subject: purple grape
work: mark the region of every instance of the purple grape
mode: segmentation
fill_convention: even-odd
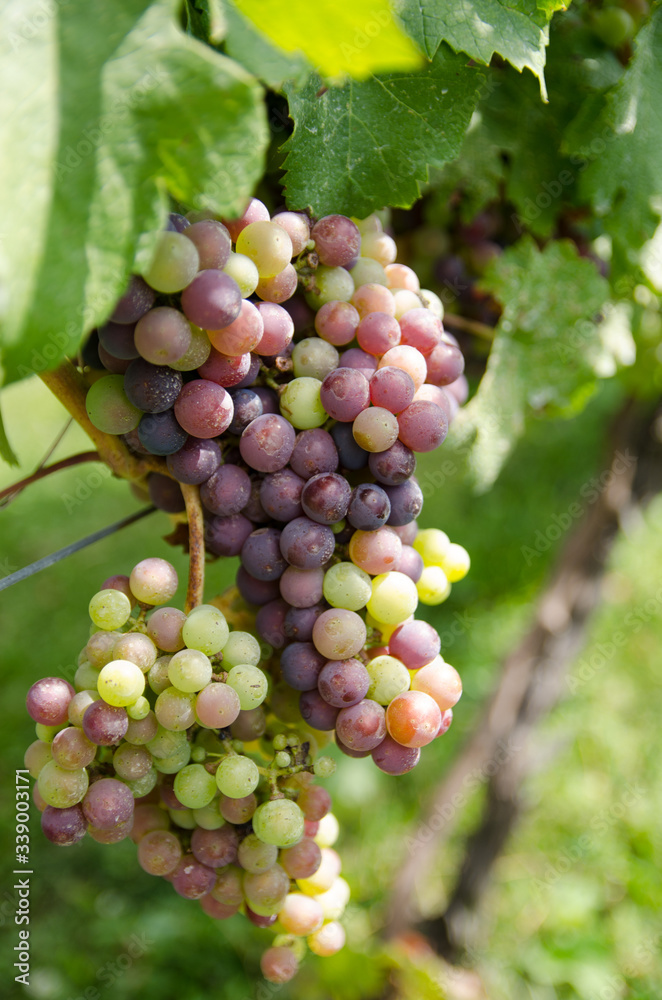
[[[250,389],[244,388],[237,391],[232,394],[234,409],[234,414],[233,419],[228,429],[230,434],[241,435],[246,428],[253,420],[262,415],[263,411],[262,402],[259,395]]]
[[[291,424],[283,416],[272,414],[264,414],[251,422],[241,435],[239,446],[242,457],[249,466],[257,471],[267,473],[276,472],[287,464],[293,452],[296,434]]]
[[[198,899],[210,892],[214,885],[216,877],[215,871],[199,862],[192,854],[183,856],[170,878],[173,886],[179,895],[189,899]]]
[[[312,642],[294,642],[286,646],[281,655],[280,665],[283,678],[291,687],[299,691],[310,691],[317,688],[319,674],[326,662],[325,658],[318,652]]]
[[[253,390],[260,398],[263,406],[263,413],[267,414],[269,413],[280,414],[278,395],[273,389],[263,386],[255,386]],[[262,361],[258,357],[258,361]]]
[[[222,269],[228,262],[232,249],[232,243],[229,232],[223,224],[213,219],[205,219],[186,227],[185,235],[194,243],[198,251],[200,270],[213,269]]]
[[[170,213],[165,228],[168,231],[183,233],[191,224],[189,220],[184,216],[178,213]]]
[[[139,358],[139,353],[135,346],[134,332],[135,324],[122,324],[109,321],[98,329],[98,337],[99,343],[109,355],[115,358],[123,360],[132,360]]]
[[[283,599],[276,599],[260,607],[256,617],[256,630],[259,637],[276,649],[280,649],[286,644],[287,638],[284,632],[284,620],[289,607]]]
[[[205,538],[207,546],[213,554],[221,556],[237,556],[241,552],[241,548],[253,529],[252,523],[242,514],[236,514],[225,517],[213,517],[208,521],[205,531]]]
[[[183,382],[182,374],[165,365],[154,365],[139,357],[129,365],[124,377],[124,391],[131,402],[140,409],[148,413],[158,413],[170,409],[174,404],[182,388]]]
[[[391,513],[387,523],[391,526],[402,526],[415,520],[421,512],[423,505],[423,494],[415,479],[410,479],[397,486],[385,486],[384,489],[388,496],[391,504]]]
[[[330,433],[336,446],[341,467],[349,471],[357,471],[365,467],[368,463],[369,453],[358,445],[354,438],[351,424],[338,422],[334,425]]]
[[[338,466],[338,454],[334,440],[328,432],[321,428],[316,428],[298,433],[289,459],[290,465],[294,472],[304,479],[308,479],[314,475],[324,472],[335,472]]]
[[[251,357],[249,353],[234,357],[228,356],[223,354],[212,347],[211,351],[206,361],[197,369],[200,377],[216,383],[226,388],[237,387],[249,373],[251,366]]]
[[[178,513],[185,510],[185,502],[178,483],[166,476],[159,473],[152,473],[148,476],[147,483],[150,498],[155,507],[168,513]]]
[[[379,745],[372,750],[371,755],[374,762],[383,772],[393,775],[402,775],[410,771],[418,764],[421,753],[420,748],[409,748],[400,744],[387,734]]]
[[[260,489],[260,503],[265,512],[274,520],[288,522],[302,515],[301,494],[305,481],[289,468],[285,468],[265,476]]]
[[[102,367],[112,374],[119,374],[124,375],[131,363],[131,361],[116,358],[112,355],[100,344],[98,346],[98,356],[101,363]]]
[[[342,709],[338,714],[336,726],[339,737],[346,746],[358,750],[372,750],[380,744],[386,734],[385,709],[372,699],[363,699],[362,701],[348,708]]]
[[[280,539],[280,548],[282,554],[289,564],[302,569],[311,569],[322,566],[330,559],[334,552],[335,546],[335,540],[332,530],[327,526],[319,524],[306,517],[299,517],[289,523],[283,528]]]
[[[141,444],[136,427],[122,436],[130,449],[137,454],[146,455],[151,453]]]
[[[186,442],[188,435],[180,426],[172,409],[157,413],[145,413],[138,426],[138,436],[141,444],[152,454],[162,456],[172,455],[180,450]]]
[[[178,482],[194,485],[199,485],[206,482],[216,471],[222,463],[221,450],[217,442],[212,439],[188,438],[184,445],[175,453],[167,457],[167,467]],[[216,510],[212,513],[221,513]]]
[[[364,374],[359,370],[348,367],[334,369],[323,380],[320,392],[322,404],[325,410],[333,419],[345,422],[352,422],[358,414],[370,404],[370,386]]]
[[[351,348],[341,353],[339,361],[341,366],[348,367],[361,371],[368,380],[377,369],[378,362],[376,358],[359,348]]]
[[[250,604],[258,606],[266,605],[278,599],[280,595],[278,581],[266,581],[258,580],[250,575],[242,565],[237,571],[236,582],[237,587],[242,597]]]
[[[235,465],[221,465],[207,480],[202,486],[200,492],[201,501],[208,511],[216,515],[223,517],[239,513],[244,510],[250,498],[251,492],[251,480],[245,470]]]
[[[279,580],[280,594],[288,604],[295,608],[302,608],[311,606],[317,603],[322,599],[323,591],[324,569],[320,568],[306,570],[289,565]]]
[[[349,707],[359,703],[365,697],[371,682],[370,676],[364,665],[354,657],[346,660],[333,660],[326,663],[319,674],[317,684],[320,695],[329,704],[337,708]]]
[[[335,728],[337,718],[340,711],[324,700],[317,689],[302,692],[299,703],[301,718],[313,728],[322,731],[329,731]]]
[[[448,432],[448,420],[442,408],[432,401],[425,399],[420,399],[413,402],[398,414],[399,436],[400,440],[414,451],[419,452],[428,452],[436,449],[444,440]]]
[[[382,452],[370,453],[368,460],[368,465],[371,473],[378,482],[386,486],[396,486],[402,484],[414,473],[416,466],[415,454],[404,444],[398,440],[389,448]]]
[[[263,708],[260,706],[251,710],[241,710],[236,719],[230,726],[230,731],[233,738],[248,742],[258,739],[266,732],[266,716]]]
[[[341,752],[351,758],[361,759],[371,755],[371,750],[356,750],[344,744],[339,738],[337,734],[336,735],[335,742]]]
[[[389,498],[384,489],[375,484],[361,484],[352,491],[351,500],[347,512],[347,518],[352,527],[358,530],[374,531],[386,524],[390,515],[391,509]]]
[[[313,627],[317,619],[328,607],[327,602],[323,601],[309,607],[303,608],[290,607],[285,618],[284,627],[285,635],[290,639],[307,642],[312,640]]]
[[[197,379],[186,384],[181,391],[174,406],[177,420],[187,433],[195,437],[205,439],[217,437],[227,429],[233,418],[233,409],[232,398],[223,387],[212,381],[204,379]]]
[[[253,353],[250,356],[250,362],[248,372],[234,388],[239,389],[253,386],[259,374],[262,363],[262,359],[257,354]],[[264,412],[279,412],[278,406],[275,410],[263,411]],[[255,387],[253,391],[257,391],[259,387]]]
[[[110,317],[110,321],[120,324],[134,324],[151,309],[156,297],[155,291],[149,287],[143,279],[136,275],[131,275],[127,289],[117,303]]]
[[[396,414],[407,407],[412,402],[416,389],[413,379],[408,373],[398,367],[388,366],[376,370],[369,382],[370,399],[373,405],[383,407]]]
[[[320,473],[310,478],[306,483],[301,494],[301,504],[304,512],[311,520],[324,525],[334,524],[346,517],[352,494],[351,488],[344,477],[336,473]]]
[[[255,476],[251,481],[251,493],[247,504],[243,511],[244,515],[255,524],[265,524],[271,520],[270,514],[265,511],[261,502],[261,480],[259,476]],[[240,453],[237,458],[241,458]]]
[[[419,553],[411,546],[407,545],[403,545],[399,564],[398,565],[398,571],[403,573],[410,577],[416,583],[420,579],[424,566],[423,560]]]
[[[441,641],[437,631],[428,623],[421,620],[414,620],[402,624],[394,631],[389,642],[389,651],[391,655],[399,659],[411,670],[416,670],[433,661],[440,651]]]
[[[82,809],[88,823],[100,830],[109,830],[120,824],[127,822],[133,816],[134,804],[133,794],[128,786],[121,781],[113,778],[103,778],[91,784],[82,802]]]
[[[281,532],[275,528],[261,528],[252,532],[245,541],[240,554],[242,563],[247,571],[255,578],[266,581],[278,580],[285,570],[287,565],[280,550],[280,542]]]
[[[197,861],[211,868],[217,868],[236,863],[239,838],[236,830],[229,824],[218,829],[209,830],[198,827],[193,832],[191,836],[191,849]]]
[[[356,262],[360,254],[361,238],[360,231],[354,222],[342,215],[330,215],[319,219],[312,228],[311,237],[315,242],[315,250],[322,264],[333,267],[337,266],[352,267]]]
[[[457,380],[464,372],[464,359],[462,353],[458,347],[452,344],[443,341],[436,345],[426,359],[428,374],[426,381],[439,386],[451,384]]]
[[[41,814],[41,826],[44,834],[48,840],[60,846],[70,846],[84,838],[87,828],[87,823],[80,804],[71,807],[59,809],[48,805]]]
[[[48,677],[37,681],[30,688],[26,697],[26,705],[28,713],[33,720],[37,723],[49,726],[59,726],[68,722],[68,705],[75,693],[74,688],[65,679],[54,677]]]
[[[239,287],[232,277],[216,269],[200,270],[193,280],[183,291],[181,295],[182,310],[189,321],[206,330],[219,330],[230,325],[238,316],[241,310],[242,297]]]
[[[247,904],[245,907],[246,915],[253,925],[259,928],[267,928],[272,926],[276,922],[278,918],[276,914],[267,916],[262,916],[253,912]]]

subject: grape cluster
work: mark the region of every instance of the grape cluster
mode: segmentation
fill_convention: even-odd
[[[258,927],[275,927],[278,937],[262,957],[263,974],[273,982],[284,982],[293,977],[306,946],[319,955],[332,955],[344,945],[344,931],[339,921],[350,895],[333,845],[339,832],[328,792],[314,782],[314,775],[326,776],[334,770],[329,757],[311,758],[320,740],[304,726],[284,723],[265,702],[270,682],[259,642],[250,632],[231,630],[224,614],[214,605],[200,605],[187,615],[168,605],[177,587],[177,573],[167,561],[151,557],[138,564],[129,576],[111,577],[90,600],[91,636],[81,652],[73,685],[55,676],[36,681],[27,694],[27,710],[36,724],[37,739],[26,751],[25,764],[36,781],[34,796],[45,836],[58,846],[74,845],[87,834],[102,844],[115,843],[130,837],[137,846],[138,863],[147,873],[167,879],[181,897],[198,901],[208,916],[223,921],[241,910]]]

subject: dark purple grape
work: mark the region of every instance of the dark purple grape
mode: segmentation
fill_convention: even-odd
[[[387,734],[379,745],[370,752],[374,763],[384,772],[393,775],[402,775],[410,771],[418,764],[421,753],[420,748],[409,748],[400,744]]]
[[[100,830],[109,830],[120,824],[127,822],[133,816],[134,802],[133,795],[129,787],[121,781],[114,778],[103,778],[91,784],[82,802],[82,809],[88,823]]]
[[[351,471],[357,471],[365,467],[368,463],[369,453],[358,445],[354,438],[351,424],[338,422],[334,425],[331,431],[331,435],[335,444],[341,468]]]
[[[250,575],[242,565],[237,571],[236,582],[237,587],[242,597],[250,604],[258,606],[266,605],[276,600],[280,597],[280,593],[278,581],[266,581],[258,580]]]
[[[245,470],[235,465],[221,465],[207,480],[201,487],[200,494],[201,500],[208,511],[219,516],[227,516],[240,513],[246,506],[251,496],[251,480]]]
[[[300,608],[290,607],[285,618],[284,629],[287,638],[294,640],[305,642],[311,641],[315,622],[319,616],[329,607],[326,602],[322,601],[310,607]]]
[[[183,446],[174,454],[167,457],[167,467],[178,482],[194,485],[199,485],[206,482],[216,471],[222,463],[221,450],[217,442],[212,439],[189,438]],[[212,513],[221,513],[216,510]]]
[[[286,646],[281,655],[280,665],[283,678],[291,687],[299,691],[308,691],[316,689],[319,675],[326,662],[325,658],[318,652],[312,642],[294,642]]]
[[[391,509],[389,498],[384,489],[375,484],[361,484],[352,491],[351,499],[347,513],[347,518],[350,524],[357,530],[374,531],[386,524],[390,515]]]
[[[423,494],[415,479],[410,479],[397,486],[385,486],[384,488],[389,498],[391,505],[391,513],[387,523],[391,526],[403,526],[413,521],[420,515],[423,505]]]
[[[138,436],[141,444],[152,454],[162,456],[172,455],[180,450],[186,442],[188,435],[180,426],[172,409],[157,413],[145,413],[138,426]]]
[[[262,386],[257,386],[252,390],[260,397],[263,408],[263,413],[267,414],[270,413],[276,414],[280,413],[278,395],[273,389]],[[261,363],[261,359],[258,359]]]
[[[235,388],[239,389],[252,386],[257,378],[262,364],[262,360],[258,354],[251,354],[249,367],[245,376],[236,384]],[[275,410],[263,410],[263,412],[279,412],[278,406]],[[258,387],[255,387],[254,391],[257,391]]]
[[[324,700],[317,689],[302,692],[299,703],[301,716],[312,728],[322,731],[334,730],[339,712],[338,708],[333,707]]]
[[[276,921],[278,919],[276,914],[267,916],[262,916],[257,914],[246,905],[245,905],[246,915],[253,925],[259,928],[267,928],[272,926]]]
[[[248,573],[256,579],[270,581],[279,579],[288,565],[280,550],[280,542],[281,532],[275,528],[261,528],[252,532],[245,541],[241,551],[241,560]]]
[[[80,804],[71,807],[59,809],[48,805],[41,814],[41,826],[44,834],[48,840],[60,846],[70,846],[82,839],[85,835],[87,828],[87,823]]]
[[[237,435],[241,435],[251,421],[262,415],[263,411],[262,402],[259,395],[246,387],[232,393],[234,409],[234,414],[233,419],[228,429],[229,433]]]
[[[319,693],[327,703],[337,708],[344,708],[357,704],[365,697],[371,682],[370,676],[364,665],[354,657],[346,660],[338,660],[328,661],[320,672],[317,683]]]
[[[225,556],[237,556],[241,552],[241,548],[253,529],[253,524],[242,514],[237,514],[224,517],[213,517],[206,523],[205,538],[208,549],[216,555]]]
[[[299,517],[289,523],[283,528],[280,539],[280,548],[282,554],[289,564],[304,569],[313,569],[324,565],[332,557],[335,547],[335,540],[332,530],[327,526],[319,524],[306,517]]]
[[[323,525],[334,524],[346,517],[352,494],[351,488],[344,477],[336,473],[321,473],[312,477],[306,482],[301,494],[301,503],[304,513],[312,520]]]
[[[170,409],[179,395],[183,384],[182,374],[166,365],[154,365],[139,357],[131,363],[124,376],[124,389],[127,396],[132,403],[140,409],[148,413],[158,413]]]
[[[127,289],[117,303],[110,317],[110,321],[120,324],[134,324],[150,310],[156,298],[156,292],[149,287],[143,279],[137,275],[131,275]]]
[[[322,472],[335,472],[338,466],[338,454],[334,440],[328,432],[321,428],[316,428],[298,433],[289,460],[290,465],[296,474],[305,479]]]
[[[104,367],[99,357],[99,337],[97,329],[93,329],[89,335],[81,350],[81,360],[84,366],[96,369]]]
[[[165,228],[168,231],[172,231],[181,233],[191,226],[190,221],[183,215],[176,213],[170,213]]]
[[[279,649],[285,645],[287,640],[284,630],[284,620],[289,607],[283,599],[276,599],[260,607],[256,617],[256,629],[258,636],[274,648]]]
[[[99,342],[108,353],[115,358],[125,360],[132,360],[139,358],[139,353],[135,346],[134,336],[135,324],[123,324],[110,321],[98,328],[98,334]]]
[[[357,369],[340,367],[329,373],[323,380],[320,392],[322,404],[325,410],[333,419],[345,422],[352,422],[358,414],[370,404],[370,386],[364,374]]]
[[[122,436],[130,449],[137,454],[145,455],[150,454],[149,450],[143,446],[138,435],[138,429],[134,428]]]
[[[264,510],[261,501],[261,485],[262,481],[259,476],[255,476],[251,481],[251,491],[248,503],[243,511],[244,515],[255,524],[265,524],[271,520],[270,514]],[[237,458],[241,459],[240,453]]]
[[[398,439],[392,446],[384,451],[370,454],[368,460],[368,465],[371,473],[378,482],[387,486],[396,486],[402,484],[414,473],[416,466],[415,454]]]
[[[206,269],[199,272],[193,280],[181,293],[181,307],[188,320],[205,330],[218,330],[228,326],[237,318],[241,310],[242,297],[239,287],[232,277],[216,269]]]
[[[148,477],[147,482],[150,499],[157,508],[168,513],[178,513],[185,510],[185,502],[178,483],[166,476],[159,473],[151,473]]]
[[[99,342],[98,347],[98,357],[103,367],[109,372],[113,374],[119,374],[124,375],[132,361],[115,358]]]
[[[286,468],[265,476],[260,489],[260,498],[261,506],[270,517],[279,521],[287,522],[302,515],[301,496],[305,481],[289,468]]]

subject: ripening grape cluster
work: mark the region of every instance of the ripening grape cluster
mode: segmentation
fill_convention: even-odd
[[[130,837],[136,845],[139,866],[148,874],[166,878],[181,897],[197,901],[209,916],[222,921],[241,911],[258,927],[274,927],[277,937],[261,958],[264,975],[273,982],[287,982],[295,973],[306,946],[320,956],[332,955],[343,946],[345,934],[339,921],[350,895],[334,845],[339,830],[328,792],[313,781],[334,771],[330,757],[311,758],[318,741],[306,727],[286,725],[265,704],[270,683],[257,639],[250,632],[231,630],[223,613],[214,605],[200,605],[187,615],[168,604],[177,589],[177,573],[167,561],[151,557],[135,566],[130,576],[112,576],[90,600],[91,636],[81,652],[73,686],[62,678],[48,677],[36,682],[27,693],[27,710],[36,724],[36,739],[26,751],[25,764],[36,781],[34,796],[45,837],[59,846],[71,846],[88,834],[99,843],[112,844]]]

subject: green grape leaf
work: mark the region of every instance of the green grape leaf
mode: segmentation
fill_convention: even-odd
[[[185,0],[186,29],[188,33],[201,40],[214,44],[219,44],[225,36],[227,28],[226,20],[221,5],[221,0]]]
[[[0,172],[2,233],[0,243],[0,288],[12,287],[11,296],[0,293],[0,341],[5,382],[53,367],[65,353],[75,353],[85,332],[106,318],[125,284],[140,233],[161,226],[168,210],[168,193],[181,202],[230,214],[242,207],[260,176],[268,137],[261,88],[240,66],[187,35],[176,25],[174,1],[118,0],[112,5],[60,4],[43,30],[27,31],[42,8],[39,0],[13,0],[5,6],[5,29],[0,37],[1,94],[4,150]]]
[[[319,94],[320,78],[312,78],[301,90],[285,87],[296,128],[282,149],[288,154],[284,163],[287,200],[291,208],[312,208],[316,214],[339,212],[363,217],[382,206],[409,207],[419,196],[428,178],[429,167],[439,167],[457,155],[476,103],[484,75],[480,69],[466,66],[466,59],[441,46],[429,67],[419,73],[382,75],[362,82],[350,81],[340,88],[331,88]]]
[[[364,0],[359,4],[339,3],[335,0],[290,0],[285,10],[281,0],[231,0],[240,12],[272,43],[287,53],[302,53],[320,76],[335,79],[347,76],[359,80],[380,72],[413,70],[421,66],[422,58],[414,43],[402,29],[387,0]]]
[[[601,109],[596,99],[589,110],[582,109],[566,133],[566,147],[582,165],[580,192],[604,220],[605,229],[619,244],[636,249],[652,236],[661,215],[659,200],[662,193],[662,110],[659,99],[662,88],[662,7],[658,3],[636,37],[634,54],[618,85],[609,92]]]
[[[591,261],[579,257],[571,241],[553,241],[541,252],[531,237],[523,237],[490,265],[483,284],[504,305],[484,375],[474,398],[459,412],[452,429],[451,441],[467,454],[469,473],[478,491],[490,487],[523,431],[528,416],[569,414],[582,408],[592,392],[599,375],[613,373],[613,359],[603,338],[598,316],[608,299],[608,285]]]
[[[457,52],[463,52],[487,66],[496,53],[520,71],[527,67],[538,80],[543,99],[547,99],[544,72],[548,32],[547,23],[553,12],[552,3],[546,3],[543,11],[535,0],[419,0],[400,0],[396,7],[406,29],[431,59],[441,42],[445,41]]]
[[[228,2],[225,8],[228,30],[225,46],[228,55],[274,90],[281,90],[285,81],[292,81],[298,85],[302,84],[312,71],[312,67],[303,54],[297,52],[288,54],[274,44],[254,27],[253,23],[241,14],[234,4]]]

